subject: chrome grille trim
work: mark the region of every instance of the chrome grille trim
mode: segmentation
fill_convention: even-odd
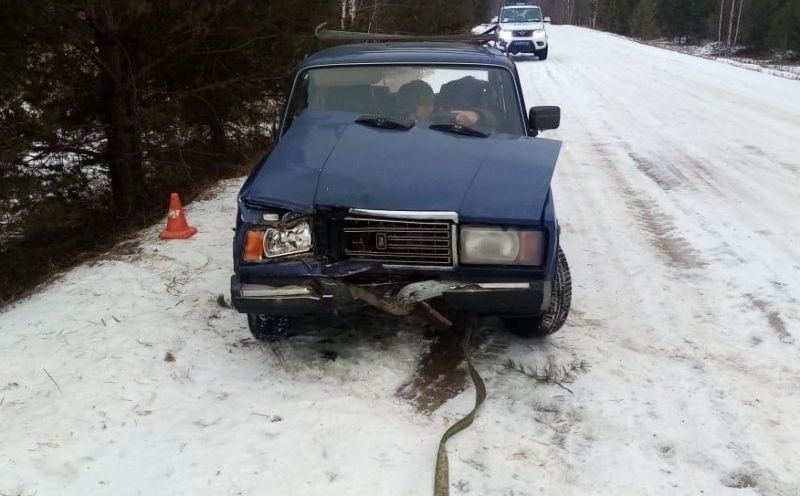
[[[402,211],[384,210],[364,209],[350,208],[349,213],[370,218],[368,217],[383,218],[393,220],[420,220],[424,221],[439,220],[447,220],[457,224],[459,219],[457,212],[437,211]]]
[[[455,263],[455,225],[452,221],[442,220],[394,219],[379,217],[348,216],[344,220],[342,231],[343,252],[347,258],[382,263],[387,267],[403,267],[452,268]]]

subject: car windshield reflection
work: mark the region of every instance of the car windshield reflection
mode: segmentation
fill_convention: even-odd
[[[354,121],[364,115],[381,115],[441,126],[453,126],[457,131],[463,128],[477,130],[481,135],[500,134],[525,135],[516,89],[510,72],[501,68],[469,67],[405,66],[344,66],[312,69],[300,74],[291,104],[288,124],[308,109],[330,110],[352,112]]]

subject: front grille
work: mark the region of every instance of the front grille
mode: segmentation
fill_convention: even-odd
[[[533,31],[531,30],[516,30],[518,31],[513,31],[513,36],[518,37],[528,37],[532,36]]]
[[[534,46],[533,42],[529,40],[516,40],[509,43],[509,48],[514,49],[532,49]]]
[[[344,219],[343,233],[343,250],[346,257],[352,259],[377,262],[394,265],[445,267],[453,266],[453,251],[452,224],[445,221],[414,221],[359,217],[348,217]]]

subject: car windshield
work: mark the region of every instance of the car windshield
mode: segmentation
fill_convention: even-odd
[[[464,129],[477,130],[486,135],[503,134],[524,135],[523,121],[516,89],[511,72],[505,69],[480,66],[402,66],[360,65],[308,69],[299,75],[284,130],[288,129],[294,119],[308,109],[341,111],[353,113],[353,121],[366,122],[364,115],[378,115],[412,121],[440,130],[459,131]]]
[[[501,15],[501,23],[514,23],[537,22],[542,22],[541,12],[538,7],[531,7],[521,8],[515,7],[517,8],[503,8]]]

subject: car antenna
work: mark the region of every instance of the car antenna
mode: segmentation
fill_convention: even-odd
[[[443,35],[415,35],[380,33],[374,33],[334,30],[327,29],[327,23],[325,22],[318,25],[315,29],[315,37],[320,40],[327,41],[368,41],[381,42],[400,41],[404,42],[415,41],[447,42],[486,43],[492,41],[497,41],[497,36],[494,32],[480,35],[465,34]]]

